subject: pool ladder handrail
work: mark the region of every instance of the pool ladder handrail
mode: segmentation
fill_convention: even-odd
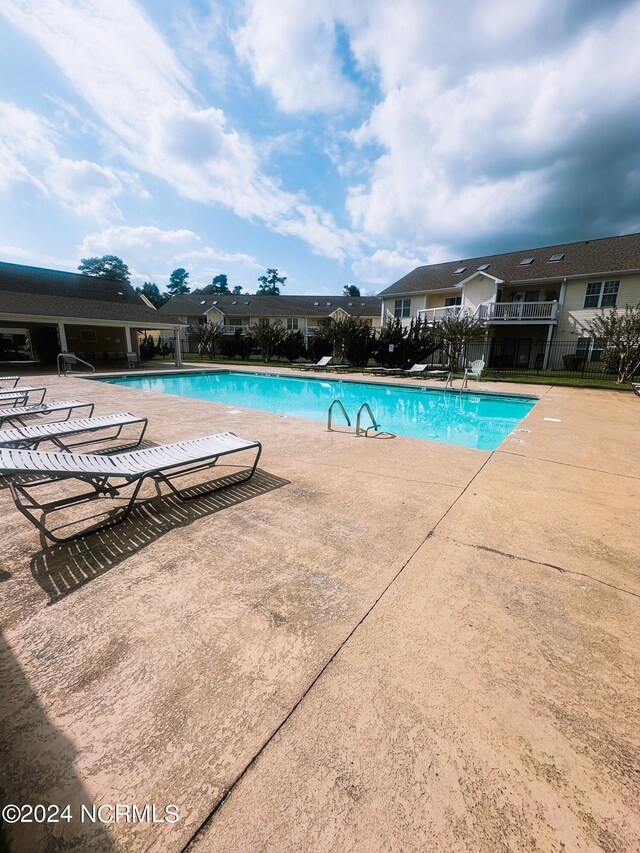
[[[335,405],[338,405],[344,415],[346,421],[348,426],[351,426],[351,422],[347,412],[342,402],[337,398],[330,403],[328,411],[327,431],[332,431],[332,412]]]
[[[356,438],[363,434],[366,438],[367,433],[371,426],[361,430],[360,424],[361,416],[364,409],[368,414],[372,423],[373,428],[377,433],[379,430],[379,426],[375,419],[370,406],[367,402],[363,402],[360,406],[357,413],[355,434]]]

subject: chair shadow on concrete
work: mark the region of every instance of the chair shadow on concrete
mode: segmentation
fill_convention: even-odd
[[[71,807],[72,821],[62,820],[56,823],[0,823],[0,852],[5,853],[32,853],[36,851],[82,850],[88,853],[110,853],[115,847],[104,824],[80,821],[80,805],[90,806],[93,800],[75,771],[76,749],[71,741],[51,722],[8,643],[0,633],[0,753],[0,808],[10,804],[39,804],[57,806],[62,810],[68,803]]]
[[[199,490],[207,487],[206,483],[192,487],[188,492],[194,498],[184,502],[172,494],[153,497],[135,505],[128,519],[120,524],[103,532],[98,531],[83,538],[66,544],[52,545],[41,536],[42,550],[31,557],[31,571],[34,578],[49,598],[49,605],[59,601],[93,579],[102,575],[153,543],[166,533],[290,484],[288,480],[273,475],[258,468],[250,481],[235,483],[236,479],[242,479],[244,472],[238,472],[220,479],[227,487],[220,491],[198,496]]]

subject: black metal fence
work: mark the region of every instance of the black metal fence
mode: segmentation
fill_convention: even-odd
[[[503,375],[521,375],[532,374],[575,378],[614,379],[618,372],[618,358],[606,343],[584,339],[547,343],[543,341],[516,338],[480,340],[466,345],[461,362],[465,365],[477,360],[485,361],[485,373]],[[446,367],[450,361],[445,347],[433,354],[427,362],[432,365]]]
[[[467,344],[460,360],[460,367],[465,366],[476,360],[483,360],[485,364],[484,375],[518,376],[532,375],[586,379],[616,379],[618,372],[618,359],[606,343],[582,339],[547,343],[543,340],[496,338],[476,341]],[[424,359],[424,363],[435,368],[448,367],[450,362],[447,350],[443,348]],[[163,338],[161,352],[156,351],[156,357],[169,357],[175,354],[175,338]],[[181,352],[195,354],[199,351],[196,341],[181,339]],[[255,361],[260,361],[260,355],[254,353]]]

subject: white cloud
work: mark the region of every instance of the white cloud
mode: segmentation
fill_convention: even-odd
[[[124,259],[131,270],[133,281],[155,280],[161,288],[175,268],[182,267],[192,271],[190,283],[209,283],[212,276],[232,266],[242,272],[264,269],[252,256],[242,253],[230,253],[216,249],[206,244],[199,235],[189,229],[163,230],[154,226],[141,226],[133,227],[122,225],[110,227],[100,232],[87,235],[78,249],[77,259],[108,254],[114,254]]]
[[[60,156],[57,149],[59,141],[57,130],[52,123],[33,112],[10,103],[0,103],[0,188],[8,191],[11,186],[27,184],[35,188],[41,196],[52,198],[82,216],[90,216],[100,222],[123,217],[114,199],[127,191],[142,198],[149,197],[137,176],[124,170],[102,166],[87,160],[74,160]]]
[[[341,73],[340,62],[336,49],[336,3],[329,0],[317,0],[313,3],[301,3],[297,0],[279,0],[278,4],[270,0],[252,0],[246,21],[236,32],[234,40],[239,56],[249,63],[256,83],[269,87],[280,109],[286,112],[309,111],[331,112],[341,109],[350,109],[357,101],[357,88]]]
[[[425,264],[427,260],[411,254],[405,254],[396,250],[379,249],[369,256],[361,258],[352,264],[352,270],[359,280],[369,283],[389,285],[394,281],[418,266]],[[431,259],[431,253],[429,257],[429,262],[438,262]]]
[[[364,149],[371,143],[384,149],[372,165],[370,180],[350,189],[347,205],[354,226],[375,237],[419,244],[430,242],[448,245],[490,240],[513,232],[554,231],[567,225],[562,220],[573,206],[572,225],[582,216],[595,218],[599,192],[594,190],[583,212],[578,199],[586,185],[599,187],[603,178],[596,171],[607,147],[630,156],[640,134],[631,131],[630,115],[637,115],[640,74],[640,57],[633,44],[640,25],[640,4],[636,3],[590,25],[588,21],[571,33],[563,32],[562,23],[575,4],[535,1],[521,18],[519,7],[500,15],[495,2],[476,4],[468,18],[480,26],[486,40],[466,40],[468,22],[455,32],[456,42],[471,45],[458,68],[455,59],[445,69],[439,65],[443,48],[434,41],[456,9],[405,0],[391,22],[387,10],[374,5],[353,44],[363,60],[378,62],[388,91],[352,139]],[[556,26],[564,40],[559,42],[553,30],[545,47],[537,41],[542,24]],[[416,29],[425,38],[419,48],[411,34]],[[499,52],[490,62],[487,49]],[[400,26],[407,38],[399,38]]]
[[[243,218],[260,220],[277,233],[293,234],[308,242],[314,251],[340,261],[345,259],[355,238],[346,230],[333,227],[331,217],[318,208],[311,208],[299,194],[287,192],[265,173],[258,148],[251,139],[228,127],[223,111],[214,107],[202,108],[196,104],[191,81],[166,42],[138,8],[128,0],[96,0],[82,4],[61,0],[5,0],[5,12],[15,24],[39,42],[102,121],[105,137],[134,168],[150,172],[172,185],[182,196],[195,201],[225,205]]]
[[[0,190],[7,191],[15,184],[29,184],[44,196],[48,195],[47,187],[35,173],[43,159],[47,160],[55,157],[55,150],[51,140],[54,134],[53,129],[47,121],[31,111],[22,109],[11,103],[0,102]]]

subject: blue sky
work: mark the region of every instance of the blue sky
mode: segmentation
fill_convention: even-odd
[[[640,230],[640,50],[640,2],[581,0],[449,0],[447,4],[433,0],[314,0],[250,0],[240,3],[103,0],[0,0],[0,260],[74,270],[82,256],[118,254],[132,267],[134,284],[151,279],[163,289],[173,268],[187,267],[193,285],[207,284],[221,271],[251,292],[266,267],[276,267],[288,277],[286,293],[338,293],[349,282],[375,293],[419,264]]]

